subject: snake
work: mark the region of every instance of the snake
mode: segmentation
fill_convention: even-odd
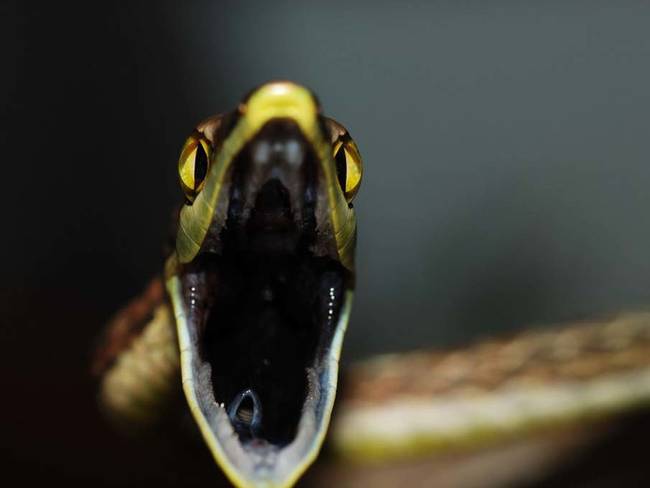
[[[182,388],[193,417],[213,457],[233,484],[242,487],[291,487],[317,456],[327,432],[337,388],[339,358],[350,313],[355,282],[356,217],[353,202],[361,183],[362,163],[358,148],[345,127],[322,114],[319,102],[311,90],[290,81],[266,83],[250,92],[233,111],[207,118],[193,130],[182,147],[177,170],[185,200],[177,215],[162,283],[154,284],[140,304],[144,314],[152,318],[145,327],[133,325],[137,320],[113,326],[112,350],[103,352],[103,404],[114,416],[137,421],[158,410],[172,389],[170,378],[180,370]]]
[[[339,361],[355,288],[356,219],[353,201],[360,187],[364,165],[355,142],[342,124],[324,115],[317,97],[308,89],[290,81],[272,81],[250,91],[233,111],[210,117],[197,125],[182,146],[177,169],[184,202],[174,216],[162,274],[109,322],[93,361],[93,371],[99,379],[99,405],[114,422],[127,429],[156,428],[170,415],[175,415],[179,392],[215,462],[234,486],[245,488],[282,488],[294,486],[318,456],[326,436],[342,458],[375,462],[472,447],[619,412],[650,403],[650,313],[629,313],[603,320],[527,330],[508,339],[487,339],[448,351],[424,350],[378,356],[353,365],[346,374],[347,387],[339,397],[338,413],[331,422],[339,375]]]

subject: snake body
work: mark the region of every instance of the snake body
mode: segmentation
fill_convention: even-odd
[[[289,82],[272,82],[256,89],[232,112],[209,118],[197,126],[182,148],[178,171],[185,199],[176,222],[177,235],[162,276],[111,320],[92,367],[100,380],[100,406],[126,429],[155,428],[171,414],[182,396],[215,460],[236,487],[291,487],[315,459],[328,430],[336,453],[351,459],[376,461],[479,446],[551,426],[574,423],[619,412],[650,401],[650,314],[629,314],[609,320],[526,332],[509,339],[492,339],[451,351],[425,351],[377,357],[353,366],[347,373],[347,384],[332,428],[328,428],[337,386],[338,361],[352,302],[356,221],[352,204],[361,180],[362,166],[356,145],[343,125],[322,115],[316,98],[305,88]]]

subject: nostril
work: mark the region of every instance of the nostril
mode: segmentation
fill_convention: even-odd
[[[236,432],[241,435],[248,435],[252,437],[258,437],[262,426],[262,411],[261,402],[258,395],[251,389],[246,389],[237,394],[230,404],[227,411],[229,418]]]

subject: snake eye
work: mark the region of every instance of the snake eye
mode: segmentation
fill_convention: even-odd
[[[327,119],[327,124],[329,127],[333,152],[339,183],[345,195],[346,200],[350,203],[354,198],[360,187],[363,169],[362,160],[358,149],[356,145],[345,128],[337,122],[331,119]]]
[[[186,141],[182,149],[178,164],[180,182],[187,199],[192,202],[196,196],[201,190],[209,167],[211,155],[211,147],[209,142],[202,133],[195,131]]]
[[[362,161],[356,144],[350,138],[349,140],[340,142],[334,149],[334,154],[339,182],[343,190],[348,203],[352,201],[359,189],[362,176]]]

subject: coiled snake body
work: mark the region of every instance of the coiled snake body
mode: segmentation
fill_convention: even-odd
[[[242,487],[284,487],[293,485],[315,459],[328,429],[337,386],[338,362],[352,302],[356,221],[352,203],[361,183],[362,163],[356,145],[343,125],[323,116],[315,96],[305,88],[289,82],[272,82],[253,90],[233,112],[210,118],[198,125],[184,144],[179,161],[179,176],[185,196],[163,277],[152,281],[146,292],[113,318],[93,366],[101,380],[100,399],[105,411],[122,423],[132,426],[155,423],[173,412],[168,407],[182,386],[185,399],[211,453],[233,484]],[[526,333],[507,340],[483,342],[469,348],[447,352],[421,352],[380,357],[357,366],[350,372],[339,415],[330,432],[335,449],[357,459],[381,459],[472,445],[542,427],[618,411],[650,400],[650,316],[642,313],[622,316],[608,321]]]

